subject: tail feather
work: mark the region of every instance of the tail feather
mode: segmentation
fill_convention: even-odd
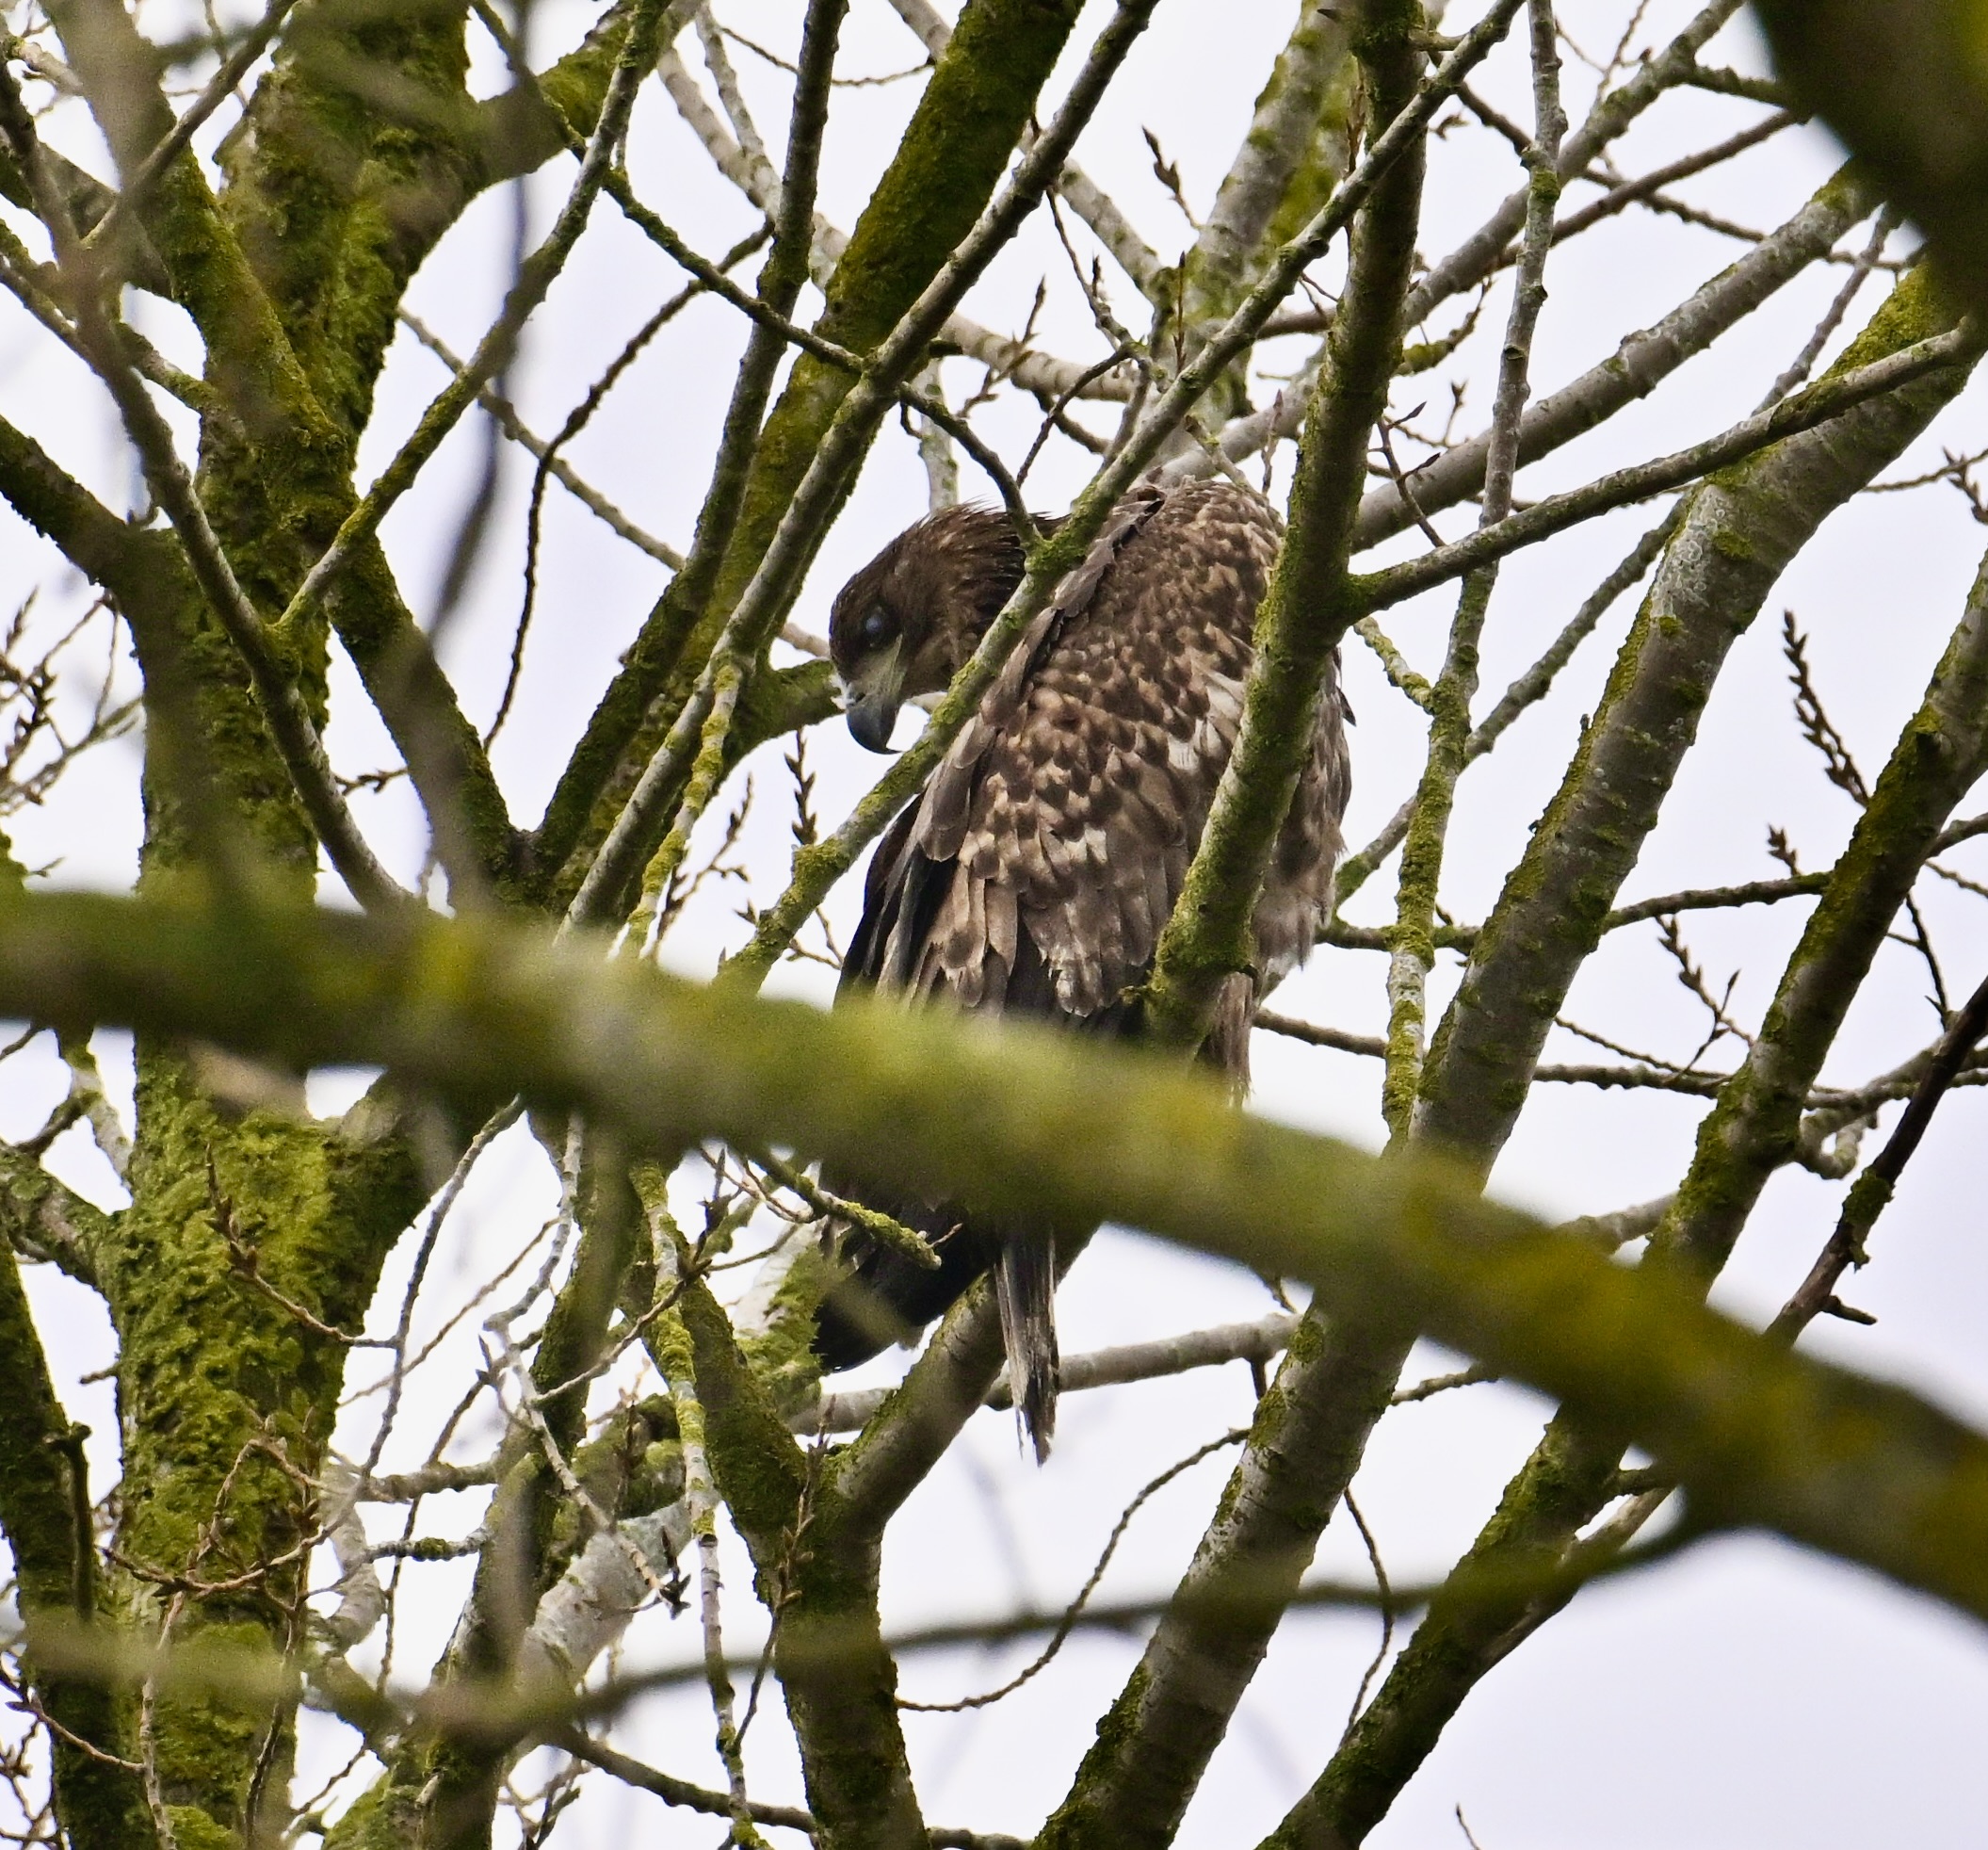
[[[1060,1364],[1053,1309],[1057,1277],[1055,1242],[1052,1238],[1012,1234],[1001,1243],[995,1269],[995,1288],[1013,1404],[1040,1464],[1046,1460],[1054,1433]]]

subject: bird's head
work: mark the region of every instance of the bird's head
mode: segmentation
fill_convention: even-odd
[[[957,505],[911,526],[850,579],[834,599],[829,627],[830,657],[844,690],[849,727],[857,741],[871,751],[886,752],[903,701],[945,689],[1020,580],[1024,563],[1021,546],[1004,515],[985,509]]]

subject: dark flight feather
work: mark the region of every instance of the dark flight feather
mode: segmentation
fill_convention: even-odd
[[[966,1010],[1040,1014],[1080,1031],[1130,1036],[1139,1027],[1137,996],[1199,842],[1239,724],[1253,625],[1282,535],[1268,503],[1223,481],[1135,488],[1021,642],[925,787],[879,843],[841,981]],[[1055,1279],[1083,1235],[1045,1225],[988,1225],[946,1203],[875,1200],[873,1204],[926,1232],[942,1255],[938,1272],[924,1271],[849,1229],[838,1236],[849,1275],[821,1307],[816,1348],[827,1371],[852,1366],[940,1315],[981,1273],[994,1269],[1016,1406],[1042,1457],[1053,1433],[1056,1391]],[[945,686],[1021,578],[1021,550],[1000,513],[955,507],[919,523],[894,541],[835,599],[831,651],[849,693],[851,731],[882,750],[902,699]],[[1277,843],[1255,918],[1257,970],[1227,983],[1204,1056],[1245,1083],[1250,1019],[1257,998],[1301,962],[1328,916],[1350,780],[1344,703],[1334,676],[1318,714],[1312,755]]]

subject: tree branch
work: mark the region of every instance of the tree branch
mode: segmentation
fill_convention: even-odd
[[[1988,565],[1984,565],[1959,629],[1889,764],[1859,822],[1787,966],[1760,1034],[1702,1126],[1692,1168],[1652,1237],[1648,1268],[1684,1276],[1701,1293],[1722,1266],[1767,1177],[1800,1153],[1802,1112],[1844,1014],[1952,807],[1988,764]],[[1360,1842],[1422,1761],[1466,1694],[1491,1666],[1566,1603],[1563,1598],[1485,1600],[1460,1589],[1489,1567],[1511,1574],[1568,1556],[1578,1534],[1609,1501],[1623,1445],[1622,1432],[1563,1414],[1556,1419],[1456,1571],[1457,1590],[1439,1596],[1412,1643],[1321,1776],[1268,1843]]]
[[[520,1091],[543,1110],[581,1108],[637,1149],[669,1152],[704,1136],[818,1152],[879,1185],[971,1201],[981,1212],[1054,1211],[1075,1222],[1117,1220],[1318,1286],[1335,1319],[1398,1315],[1444,1342],[1626,1432],[1678,1475],[1706,1521],[1762,1525],[1988,1615],[1988,1440],[1911,1394],[1786,1352],[1705,1308],[1675,1279],[1620,1268],[1584,1241],[1562,1239],[1478,1195],[1474,1178],[1437,1156],[1389,1162],[1229,1110],[1218,1085],[1175,1066],[1016,1029],[968,1031],[942,1015],[851,1003],[830,1014],[729,996],[509,930],[496,921],[232,907],[224,917],[145,901],[70,894],[0,900],[0,1011],[185,1035],[297,1064],[374,1064],[458,1105]]]
[[[1778,445],[1697,492],[1622,653],[1583,746],[1477,940],[1463,981],[1431,1048],[1419,1113],[1428,1136],[1489,1165],[1523,1104],[1527,1078],[1575,974],[1587,956],[1696,733],[1699,713],[1729,649],[1759,609],[1778,574],[1824,518],[1895,457],[1959,387],[1965,374],[1948,369],[1866,403],[1831,424]],[[1946,317],[1928,278],[1907,276],[1832,375],[1844,378],[1924,341]],[[1721,544],[1727,533],[1747,535],[1744,544]]]
[[[1418,138],[1398,158],[1377,187],[1355,228],[1348,284],[1310,412],[1289,510],[1289,526],[1260,615],[1237,739],[1178,900],[1159,940],[1144,999],[1148,1032],[1189,1050],[1199,1045],[1221,986],[1254,959],[1251,927],[1271,848],[1314,743],[1317,715],[1340,640],[1362,611],[1349,603],[1347,565],[1366,454],[1399,350],[1401,300],[1409,284],[1419,220],[1424,154]],[[1370,12],[1360,20],[1360,55],[1377,92],[1374,107],[1382,124],[1401,114],[1415,91],[1422,58],[1400,24]]]
[[[1522,466],[1556,450],[1641,399],[1827,252],[1871,208],[1868,191],[1847,167],[1827,182],[1788,221],[1650,328],[1626,335],[1611,357],[1528,408],[1520,427],[1518,455]],[[1426,514],[1448,508],[1476,493],[1482,484],[1491,437],[1488,432],[1455,446],[1414,473],[1414,501]],[[1408,528],[1414,514],[1398,489],[1390,485],[1366,495],[1360,511],[1357,544],[1364,549]]]
[[[1056,183],[1056,188],[1142,293],[1150,296],[1163,265],[1159,256],[1145,243],[1113,202],[1074,161],[1064,166]],[[951,28],[929,0],[890,0],[894,9],[925,46],[934,62],[943,57],[950,41]],[[969,341],[961,339],[957,316],[947,332],[965,351],[975,350]],[[1027,389],[1049,390],[1045,381],[1017,380]]]
[[[1988,1027],[1988,982],[1982,983],[1960,1011],[1932,1054],[1901,1118],[1880,1154],[1849,1191],[1834,1229],[1808,1274],[1771,1323],[1770,1332],[1791,1341],[1818,1314],[1848,1314],[1833,1293],[1845,1270],[1867,1263],[1866,1240],[1890,1200],[1900,1174],[1920,1144],[1942,1097],[1961,1078]]]
[[[1408,1136],[1425,1054],[1426,982],[1435,957],[1434,933],[1443,862],[1457,784],[1469,761],[1470,708],[1477,692],[1482,633],[1498,573],[1495,562],[1464,575],[1443,666],[1432,692],[1425,771],[1412,802],[1398,872],[1396,924],[1389,940],[1387,1062],[1382,1091],[1383,1115],[1395,1139]],[[1478,528],[1487,532],[1510,516],[1536,328],[1546,296],[1544,274],[1561,185],[1554,169],[1566,122],[1560,100],[1558,30],[1547,0],[1528,0],[1536,127],[1526,159],[1532,177],[1530,200],[1500,360]]]
[[[89,1497],[72,1475],[83,1469],[85,1428],[71,1426],[56,1396],[11,1246],[0,1241],[0,1403],[8,1411],[0,1425],[0,1531],[12,1553],[27,1663],[36,1697],[58,1726],[51,1730],[57,1814],[74,1841],[111,1845],[135,1845],[147,1832],[142,1793],[120,1754],[122,1741],[114,1695],[99,1683],[68,1678],[38,1660],[37,1636],[51,1621],[90,1627],[98,1622],[94,1587],[95,1538],[89,1526]]]
[[[1603,513],[1681,487],[1743,462],[1780,442],[1846,417],[1869,400],[1898,392],[1931,375],[1948,374],[1955,390],[1988,340],[1988,333],[1968,322],[1853,368],[1835,368],[1822,381],[1778,402],[1700,445],[1595,479],[1579,488],[1537,502],[1500,524],[1394,566],[1354,578],[1355,591],[1366,609],[1384,609]]]
[[[1282,1351],[1298,1320],[1293,1313],[1278,1312],[1253,1323],[1229,1324],[1063,1358],[1059,1367],[1059,1390],[1065,1393],[1151,1379],[1240,1360],[1265,1364]],[[897,1389],[873,1388],[824,1394],[816,1404],[793,1417],[788,1423],[799,1433],[861,1431]],[[1006,1378],[999,1379],[978,1404],[1000,1411],[1013,1406]]]
[[[102,1241],[108,1236],[113,1219],[48,1174],[38,1160],[0,1144],[0,1242],[25,1259],[53,1263],[67,1275],[92,1289],[100,1289],[96,1255]]]

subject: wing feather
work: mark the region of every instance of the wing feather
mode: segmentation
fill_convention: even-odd
[[[1182,887],[1239,726],[1253,624],[1281,536],[1266,504],[1221,481],[1134,490],[1015,651],[921,793],[879,843],[843,979],[974,1010],[1036,1012],[1102,1034],[1133,1031],[1140,1014],[1136,993]],[[944,1309],[991,1263],[999,1267],[1005,1339],[1041,1456],[1054,1415],[1053,1260],[1064,1234],[1034,1224],[985,1225],[939,1202],[890,1204],[938,1241],[942,1267],[932,1274],[846,1230],[848,1277],[820,1307],[816,1348],[828,1368],[847,1367]],[[1322,706],[1313,754],[1279,840],[1256,915],[1257,972],[1227,979],[1205,1054],[1241,1078],[1256,995],[1302,958],[1329,913],[1348,782],[1342,700],[1334,684]]]
[[[1148,968],[1204,824],[1239,724],[1253,625],[1281,536],[1267,505],[1219,480],[1135,490],[1026,636],[879,856],[857,940],[879,982],[973,1008],[1032,1007],[1098,1025],[1124,1017],[1123,998]],[[1281,840],[1257,921],[1263,980],[1277,977],[1301,959],[1329,911],[1346,788],[1341,698],[1335,688],[1323,707],[1314,755]],[[1043,980],[1010,981],[1040,965]]]

